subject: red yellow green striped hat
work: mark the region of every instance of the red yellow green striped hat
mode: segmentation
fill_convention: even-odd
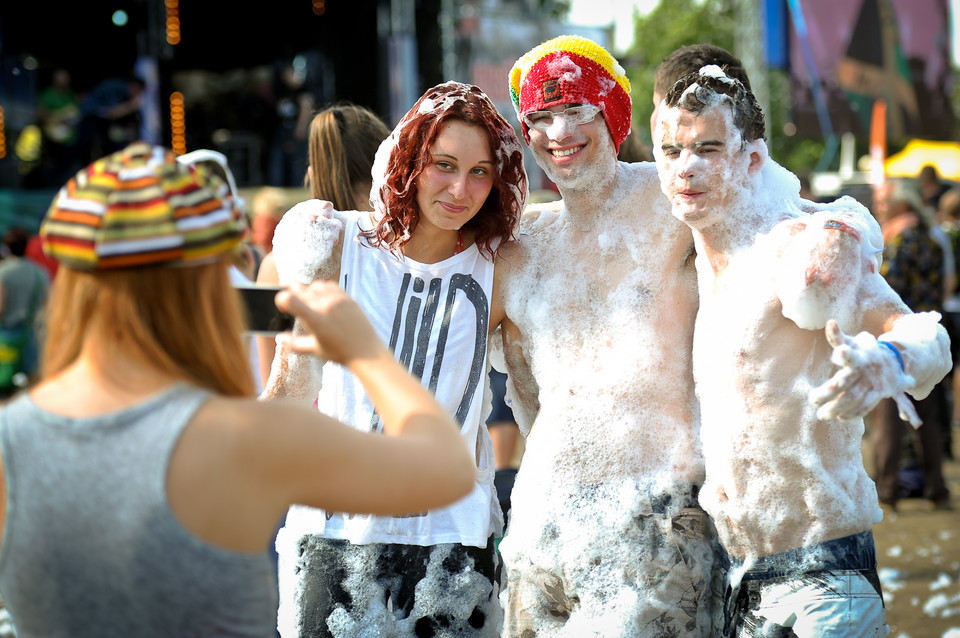
[[[630,95],[630,83],[623,68],[603,47],[586,38],[570,35],[563,35],[542,43],[520,58],[510,72],[509,81],[512,101],[520,121],[525,139],[529,142],[528,129],[522,118],[525,114],[557,104],[571,103],[590,104],[600,108],[617,149],[630,132],[632,105]]]
[[[79,172],[58,192],[41,225],[40,236],[44,252],[67,266],[78,270],[91,271],[162,265],[189,265],[213,260],[230,252],[238,245],[246,229],[246,222],[224,182],[210,172],[178,163],[171,150],[137,141],[125,149],[98,160]]]

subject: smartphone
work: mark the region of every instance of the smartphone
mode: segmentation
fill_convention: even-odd
[[[253,333],[273,334],[292,330],[294,323],[294,316],[282,312],[275,306],[275,296],[283,287],[275,286],[240,285],[235,287],[241,296],[247,312],[248,330]]]

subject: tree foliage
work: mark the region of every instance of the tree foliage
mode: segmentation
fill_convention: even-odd
[[[633,43],[621,61],[632,84],[633,112],[633,134],[647,146],[651,144],[649,122],[653,109],[652,97],[656,67],[668,55],[681,46],[698,43],[711,43],[737,54],[735,38],[738,0],[662,0],[648,16],[635,17]],[[766,113],[768,138],[771,155],[779,162],[796,172],[806,172],[812,170],[824,148],[823,140],[800,139],[783,133],[785,125],[792,118],[792,91],[787,73],[770,71],[767,76],[770,103]]]
[[[653,111],[652,95],[656,68],[663,59],[680,46],[697,43],[710,43],[732,51],[734,43],[734,18],[733,0],[670,0],[661,2],[648,16],[635,17],[633,43],[621,61],[632,84],[634,135],[638,135],[645,144],[650,145],[649,119]]]

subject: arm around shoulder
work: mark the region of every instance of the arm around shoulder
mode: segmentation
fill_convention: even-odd
[[[316,280],[338,280],[345,225],[344,216],[333,208],[331,203],[322,200],[310,200],[297,204],[284,215],[277,227],[274,239],[274,251],[265,257],[257,281],[261,285],[286,285],[294,282],[307,283]],[[257,337],[257,345],[264,390],[261,396],[266,399],[285,398],[297,400],[309,405],[316,399],[322,383],[322,363],[314,358],[277,348],[275,339],[268,337]],[[293,329],[296,334],[306,334],[299,320]]]
[[[312,356],[293,352],[282,346],[278,347],[276,337],[272,336],[257,336],[256,341],[261,377],[264,381],[264,388],[261,394],[261,399],[289,399],[311,406],[318,396],[322,381],[322,362]],[[263,261],[257,280],[257,285],[276,286],[280,284],[274,261],[270,252]],[[298,319],[294,326],[294,332],[303,335],[306,331]]]
[[[297,204],[284,215],[278,224],[274,235],[273,252],[278,281],[284,284],[296,281],[305,284],[317,279],[338,280],[340,260],[345,229],[344,214],[336,211],[328,201],[312,199]]]

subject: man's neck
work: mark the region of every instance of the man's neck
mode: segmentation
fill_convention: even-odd
[[[595,179],[585,184],[574,187],[557,186],[565,206],[566,214],[580,226],[584,228],[597,220],[597,216],[602,214],[609,206],[610,202],[618,191],[619,164],[614,161],[610,171],[604,174],[605,179]]]
[[[716,221],[699,229],[692,229],[696,241],[698,253],[702,253],[708,260],[714,272],[720,272],[726,265],[729,257],[754,243],[758,234],[765,234],[778,223],[782,218],[762,206],[752,203],[751,198],[746,197],[725,207],[724,211]]]

